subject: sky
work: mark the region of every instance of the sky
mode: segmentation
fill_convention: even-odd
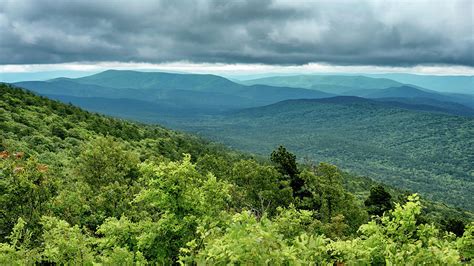
[[[213,73],[322,73],[326,72],[369,73],[405,72],[423,74],[461,74],[474,75],[474,0],[415,0],[343,1],[261,0],[257,1],[185,0],[140,1],[120,0],[75,0],[63,1],[41,0],[0,0],[0,72],[5,74],[50,71],[95,72],[110,68],[121,69],[137,69]]]

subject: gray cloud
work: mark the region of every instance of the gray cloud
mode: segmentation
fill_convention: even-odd
[[[286,64],[301,64],[316,62],[344,65],[368,65],[407,66],[421,64],[444,64],[474,66],[474,26],[473,22],[474,2],[470,0],[450,1],[435,0],[419,1],[278,1],[223,1],[217,0],[183,1],[140,1],[118,0],[99,1],[85,0],[58,1],[38,0],[2,0],[0,4],[0,64],[22,64],[111,61],[156,63],[185,60],[195,62]]]

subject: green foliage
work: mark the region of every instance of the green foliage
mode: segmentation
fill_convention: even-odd
[[[287,151],[285,147],[279,145],[278,149],[272,152],[270,157],[271,161],[277,165],[277,169],[284,175],[287,175],[292,178],[298,175],[299,173],[296,162],[296,156],[293,154]]]
[[[271,221],[264,217],[259,221],[249,212],[244,212],[239,214],[234,215],[229,226],[222,235],[214,235],[206,236],[204,240],[205,244],[205,248],[193,256],[181,258],[184,261],[194,261],[200,264],[255,264],[259,265],[266,264],[279,264],[283,263],[281,252],[282,248],[286,246],[282,235],[277,232],[271,225]]]
[[[305,180],[305,189],[309,192],[311,196],[305,198],[301,201],[301,205],[306,208],[318,210],[318,215],[321,221],[328,222],[332,221],[341,225],[336,228],[340,229],[346,227],[342,224],[348,223],[349,227],[345,228],[349,231],[342,233],[354,233],[361,224],[366,221],[367,215],[365,211],[355,199],[353,195],[345,191],[342,184],[342,176],[340,171],[334,166],[322,162],[320,165],[316,167],[314,172],[306,170],[302,172],[300,176]],[[341,237],[340,230],[327,230],[332,237]]]
[[[146,187],[138,194],[136,201],[144,203],[156,210],[157,214],[151,222],[153,228],[145,236],[150,242],[146,245],[155,247],[153,252],[158,255],[159,260],[164,262],[174,256],[185,243],[191,240],[199,223],[205,223],[223,215],[223,211],[228,209],[230,200],[230,189],[231,185],[224,181],[219,181],[211,174],[203,175],[197,171],[189,155],[185,155],[183,162],[172,162],[159,164],[147,163],[142,165],[141,170]]]
[[[270,159],[276,166],[279,172],[284,175],[287,176],[290,182],[290,185],[293,190],[293,193],[295,196],[302,197],[306,195],[305,191],[303,189],[304,184],[304,180],[299,177],[299,172],[296,161],[296,156],[286,150],[286,148],[280,145],[277,150],[274,150],[271,154]]]
[[[44,261],[60,264],[90,264],[93,262],[94,256],[92,248],[93,239],[85,234],[77,225],[71,226],[66,222],[57,218],[44,216],[42,219],[42,223],[44,232],[42,237],[44,244],[42,255]]]
[[[369,197],[364,201],[365,206],[368,208],[368,213],[371,215],[375,215],[382,216],[384,212],[389,210],[392,209],[391,195],[387,192],[383,186],[379,185],[371,188]]]
[[[292,190],[288,183],[274,167],[267,165],[261,165],[252,160],[243,160],[234,164],[230,176],[232,182],[236,185],[233,193],[236,204],[261,215],[266,212],[273,213],[278,206],[287,206],[293,201],[292,194]]]
[[[398,205],[390,214],[383,217],[380,224],[372,221],[360,227],[361,236],[348,240],[331,240],[319,234],[308,232],[303,229],[297,230],[288,235],[283,234],[281,229],[302,227],[310,214],[306,211],[300,212],[291,211],[284,214],[285,218],[272,220],[264,216],[259,220],[248,212],[234,215],[230,223],[225,229],[209,231],[204,237],[205,248],[190,254],[181,256],[182,262],[189,262],[193,261],[199,264],[297,264],[317,264],[326,265],[339,263],[353,265],[385,264],[392,265],[414,265],[425,264],[429,265],[460,264],[460,256],[456,245],[463,246],[465,251],[472,247],[472,232],[455,242],[452,235],[439,236],[439,231],[431,225],[424,224],[416,225],[416,215],[420,213],[421,207],[418,196],[412,195],[404,206]],[[465,259],[471,258],[467,252]]]
[[[474,155],[474,118],[409,110],[377,103],[369,100],[349,97],[311,100],[290,100],[267,106],[249,109],[222,116],[218,116],[175,122],[174,127],[203,135],[244,151],[267,155],[278,145],[283,144],[300,158],[318,162],[329,162],[358,175],[363,175],[392,186],[416,192],[427,198],[472,211],[474,206],[468,196],[474,192],[472,153]]]
[[[303,265],[312,264],[331,265],[339,262],[347,264],[456,264],[473,260],[473,224],[468,225],[461,237],[441,231],[434,225],[422,221],[432,219],[437,220],[452,218],[449,212],[438,212],[433,203],[423,212],[419,199],[415,196],[396,204],[395,210],[388,211],[378,220],[369,221],[362,201],[369,193],[367,188],[374,184],[365,179],[352,177],[330,164],[322,163],[317,166],[296,164],[296,157],[282,147],[273,153],[272,162],[233,152],[193,137],[156,127],[136,124],[89,113],[76,108],[45,99],[24,91],[0,85],[0,138],[0,264],[25,265],[40,264],[123,265],[209,264],[268,264]],[[377,204],[390,197],[385,193],[374,193],[383,197],[368,196]],[[354,196],[345,189],[351,184],[358,195]]]
[[[141,231],[143,228],[142,224],[134,223],[126,217],[122,216],[120,219],[114,218],[109,218],[98,228],[97,233],[101,236],[97,241],[97,248],[100,252],[99,259],[106,264],[110,265],[119,264],[146,264],[147,262],[141,250],[146,250],[145,245],[141,238],[143,232]]]
[[[57,182],[53,179],[47,166],[43,164],[39,164],[35,157],[31,157],[27,159],[23,158],[23,153],[19,152],[0,160],[0,204],[1,208],[0,213],[2,220],[0,224],[0,239],[4,239],[8,234],[10,230],[20,217],[30,226],[30,230],[35,234],[39,234],[39,222],[42,215],[48,211],[48,203],[55,192],[57,188]]]
[[[8,238],[11,243],[0,243],[0,265],[6,265],[8,264],[13,265],[27,265],[32,264],[39,259],[39,255],[37,250],[31,247],[30,243],[32,235],[26,227],[25,229],[26,223],[22,218],[18,218],[17,222],[13,228],[9,237]]]
[[[460,262],[459,251],[455,248],[455,244],[452,240],[453,236],[446,235],[441,237],[439,230],[432,225],[426,224],[417,225],[417,221],[416,216],[421,213],[421,205],[416,194],[409,197],[408,201],[404,206],[397,204],[394,210],[388,215],[384,215],[380,225],[373,221],[359,228],[362,234],[362,238],[366,239],[367,249],[374,252],[370,255],[378,261],[382,261],[384,257],[389,263],[404,265],[408,264],[413,265],[421,264],[425,263],[438,265],[441,264],[456,264]]]
[[[96,189],[113,182],[123,183],[130,182],[137,179],[137,165],[139,161],[138,154],[132,151],[127,151],[127,149],[121,142],[115,141],[111,138],[103,137],[99,137],[87,143],[82,149],[77,161],[77,173],[82,176],[85,182],[89,184],[93,184],[95,189]]]
[[[466,229],[462,237],[457,240],[457,246],[464,260],[469,261],[470,261],[474,260],[474,222],[471,222],[466,228]]]

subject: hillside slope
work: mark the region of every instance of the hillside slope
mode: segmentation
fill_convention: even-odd
[[[368,254],[365,250],[381,250],[380,245],[367,239],[377,238],[397,245],[396,249],[390,248],[390,254],[404,254],[410,247],[421,243],[421,247],[403,258],[408,262],[432,262],[436,264],[456,263],[469,258],[470,236],[474,226],[465,226],[472,218],[470,214],[431,204],[424,211],[417,195],[408,197],[383,186],[369,187],[377,184],[366,178],[354,177],[329,164],[309,165],[296,165],[295,157],[281,146],[271,156],[271,160],[255,160],[250,156],[236,153],[189,135],[168,130],[161,127],[137,124],[87,112],[75,107],[47,99],[26,91],[0,84],[0,233],[0,265],[65,264],[91,265],[199,263],[206,260],[222,264],[231,260],[241,262],[250,261],[246,259],[235,259],[233,254],[259,262],[291,264],[332,264],[336,261],[352,262],[352,258],[339,255],[354,252],[365,255],[357,260],[367,264],[375,260],[395,262],[385,251]],[[391,211],[382,224],[369,220],[368,213],[379,215]],[[447,231],[455,233],[458,237],[440,238],[433,223]],[[376,235],[366,231],[360,236],[358,228],[372,228]],[[427,230],[433,231],[427,239],[418,237]],[[410,228],[400,233],[398,227],[409,224]],[[354,196],[344,189],[344,185],[359,196]],[[295,252],[290,256],[284,255],[289,251]],[[437,251],[441,246],[444,252]],[[407,239],[406,234],[414,236]]]
[[[393,185],[419,192],[428,197],[461,207],[473,210],[472,199],[474,192],[474,164],[474,118],[407,110],[395,104],[381,102],[355,97],[336,97],[327,99],[309,100],[291,100],[263,107],[250,109],[229,115],[188,122],[176,126],[189,131],[198,133],[238,149],[259,153],[267,153],[276,145],[282,144],[292,149],[301,157],[306,157],[312,160],[331,162],[339,166]]]

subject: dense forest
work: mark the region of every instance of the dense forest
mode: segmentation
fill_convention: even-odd
[[[416,194],[406,193],[342,171],[330,164],[298,164],[296,156],[284,147],[276,147],[263,158],[233,151],[190,135],[169,130],[161,127],[128,122],[84,111],[76,107],[47,99],[24,90],[6,85],[0,86],[0,264],[128,264],[257,264],[385,265],[425,264],[438,265],[471,263],[474,256],[474,224],[470,213],[454,210],[422,199]]]
[[[232,147],[249,152],[267,154],[277,145],[283,144],[300,157],[319,162],[328,162],[360,175],[365,175],[380,181],[400,188],[413,190],[431,199],[473,211],[474,175],[474,118],[415,110],[410,110],[398,105],[394,105],[357,97],[340,96],[326,99],[290,100],[262,107],[248,109],[220,116],[208,117],[193,121],[185,120],[181,123],[177,120],[175,127],[208,137]]]
[[[321,1],[259,0],[220,1],[216,0],[108,0],[102,1],[0,0],[0,265],[328,265],[474,265],[474,113],[473,0],[428,1],[368,0]]]
[[[168,264],[172,263],[195,264],[307,264],[311,263],[380,264],[460,264],[472,260],[474,224],[469,213],[437,207],[434,203],[423,201],[416,194],[410,195],[359,177],[352,176],[329,164],[297,164],[295,156],[283,147],[276,148],[267,159],[238,153],[189,135],[172,131],[156,126],[143,125],[110,118],[44,98],[18,88],[1,85],[0,90],[0,242],[0,264],[33,264],[37,263],[80,264]]]
[[[86,110],[147,123],[158,123],[174,129],[189,131],[240,150],[266,156],[279,145],[284,145],[295,153],[301,161],[307,159],[314,162],[328,162],[358,175],[364,175],[381,182],[420,193],[423,197],[473,211],[472,196],[474,192],[472,155],[474,151],[474,109],[470,108],[474,102],[473,95],[447,94],[382,78],[374,78],[362,76],[318,75],[271,77],[247,81],[248,85],[242,85],[225,78],[214,75],[109,70],[81,78],[60,78],[44,81],[26,81],[15,84],[49,98],[76,105]]]

